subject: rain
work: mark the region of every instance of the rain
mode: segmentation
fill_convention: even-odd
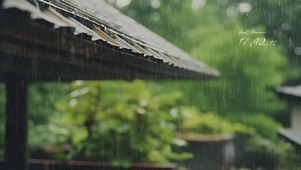
[[[300,31],[301,1],[295,0],[278,1],[268,0],[176,0],[170,1],[160,0],[0,0],[0,169],[13,170],[51,169],[56,170],[75,169],[90,170],[94,169],[171,170],[264,170],[301,169],[301,154],[301,35]]]

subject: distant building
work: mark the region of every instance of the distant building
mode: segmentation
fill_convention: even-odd
[[[294,86],[285,86],[276,88],[275,90],[279,97],[279,98],[288,102],[290,106],[290,127],[285,128],[278,131],[279,135],[284,138],[291,143],[296,147],[298,153],[301,155],[301,84]]]

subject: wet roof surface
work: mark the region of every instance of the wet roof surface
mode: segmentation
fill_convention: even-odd
[[[44,55],[45,51],[37,51],[45,48],[34,48],[31,46],[43,45],[47,47],[47,52],[58,49],[68,53],[73,57],[70,61],[66,62],[65,55],[57,51],[54,55],[59,55],[64,59],[54,60],[60,65],[63,61],[71,66],[70,70],[77,71],[76,66],[82,68],[83,63],[87,63],[86,68],[80,72],[86,74],[79,79],[109,79],[110,75],[119,74],[125,70],[124,75],[115,76],[116,79],[123,79],[129,77],[129,79],[138,78],[146,78],[149,74],[153,78],[201,79],[205,77],[215,77],[219,75],[217,71],[213,69],[201,62],[196,60],[180,49],[117,10],[101,0],[55,0],[49,1],[39,0],[40,2],[48,5],[48,8],[40,10],[28,2],[23,0],[5,0],[2,6],[5,10],[11,9],[15,9],[29,13],[29,21],[22,13],[22,16],[13,16],[11,22],[23,22],[23,27],[28,26],[28,30],[33,29],[41,29],[41,35],[30,32],[23,32],[20,29],[6,23],[4,18],[1,19],[3,28],[0,34],[14,37],[13,45],[2,42],[0,52],[11,54],[13,52],[6,47],[22,48],[15,44],[15,39],[23,41],[26,36],[26,44],[34,44],[29,47],[27,51],[35,51],[35,53]],[[47,32],[55,34],[56,31],[58,36],[49,36],[49,41],[54,42],[49,44],[47,37],[43,37]],[[112,65],[118,66],[118,70],[114,73],[110,69]],[[102,77],[96,75],[104,72],[107,71],[107,75]],[[14,55],[28,55],[23,51],[18,53],[14,53]],[[46,58],[37,58],[42,60],[41,69],[48,64],[42,65]],[[91,59],[101,60],[101,65],[97,66],[98,63]],[[90,68],[94,69],[94,75],[88,73]],[[63,66],[58,66],[62,73],[65,71]],[[104,65],[103,60],[110,63]],[[71,40],[66,42],[68,35]],[[108,52],[106,56],[103,56],[104,52]],[[75,76],[69,79],[76,79],[76,74]],[[74,47],[80,43],[80,47]],[[105,70],[101,68],[108,66]],[[11,17],[11,13],[6,15]],[[68,31],[63,29],[68,27]],[[49,58],[53,63],[53,58]],[[55,73],[52,74],[55,78]],[[2,59],[6,62],[8,60]],[[23,61],[31,63],[30,61]],[[13,63],[6,63],[8,65]]]
[[[120,12],[116,9],[107,4],[101,0],[95,1],[97,0],[66,0],[62,1],[55,1],[57,2],[61,2],[57,4],[67,4],[73,7],[68,9],[70,11],[91,19],[92,20],[94,19],[96,22],[103,23],[106,27],[111,28],[117,31],[120,35],[124,34],[155,49],[166,53],[178,58],[189,60],[190,56],[175,46],[156,34],[152,32],[145,27],[138,23],[134,20],[126,16]]]

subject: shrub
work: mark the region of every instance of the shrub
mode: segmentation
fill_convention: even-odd
[[[109,82],[103,82],[77,81],[72,84],[73,90],[70,95],[70,99],[68,103],[60,103],[57,105],[60,110],[64,112],[63,118],[60,120],[56,119],[57,124],[68,126],[73,151],[70,156],[73,159],[84,159],[102,161],[109,161],[118,166],[128,167],[131,162],[143,162],[166,163],[173,159],[181,159],[190,158],[192,154],[186,153],[174,153],[171,146],[175,144],[181,144],[182,141],[176,140],[174,133],[176,126],[174,123],[176,118],[172,114],[173,108],[177,100],[181,97],[181,93],[177,92],[170,94],[153,95],[145,86],[145,82],[137,80],[131,83],[120,82],[116,83]]]
[[[247,153],[249,158],[249,166],[255,169],[276,169],[274,170],[281,169],[291,169],[296,168],[297,164],[298,158],[293,147],[289,143],[281,141],[282,140],[277,141],[273,141],[268,139],[263,138],[259,136],[253,136],[249,141],[248,145],[246,148]]]
[[[181,132],[186,133],[190,133],[211,134],[226,134],[233,133],[231,134],[240,133],[249,135],[253,134],[253,130],[242,124],[238,123],[233,123],[224,119],[213,113],[203,113],[192,107],[182,107],[181,106],[180,111],[184,118],[183,118],[181,123],[179,124],[179,128]]]
[[[252,128],[259,134],[263,137],[274,140],[277,138],[277,132],[281,126],[278,122],[275,121],[271,118],[265,115],[261,114],[247,114],[242,113],[238,114],[231,114],[227,115],[226,119],[230,120],[232,122],[236,122],[241,123],[247,126]]]

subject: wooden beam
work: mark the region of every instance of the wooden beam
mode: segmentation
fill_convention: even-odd
[[[164,67],[169,68],[156,60],[149,57],[143,56],[143,54],[130,52],[132,50],[119,49],[119,47],[110,45],[105,42],[99,42],[101,41],[94,42],[83,37],[79,36],[75,36],[71,33],[62,29],[55,29],[48,27],[33,20],[17,17],[3,13],[4,14],[0,14],[8,18],[5,20],[0,20],[1,27],[0,32],[0,36],[8,36],[14,39],[23,41],[26,43],[30,43],[42,45],[42,46],[64,51],[68,51],[77,55],[82,55],[91,58],[96,58],[128,65],[130,66],[155,72],[158,72],[158,67]],[[16,22],[23,27],[16,27],[15,24]]]
[[[125,80],[142,79],[155,79],[160,77],[164,78],[164,74],[155,74],[151,72],[136,68],[131,67],[126,65],[121,65],[117,63],[95,59],[85,59],[80,56],[76,56],[69,54],[51,53],[42,51],[35,49],[28,49],[25,47],[16,46],[12,44],[7,46],[5,42],[0,43],[0,51],[5,51],[2,56],[0,54],[0,76],[11,72],[26,76],[32,81],[42,81],[55,80],[59,81],[82,80],[108,80],[121,79]],[[5,76],[1,79],[8,79],[11,77]],[[9,49],[11,50],[4,50]]]
[[[28,161],[27,138],[27,82],[25,78],[20,76],[15,75],[11,75],[9,81],[6,81],[6,118],[5,141],[5,166],[7,170],[28,170]]]

